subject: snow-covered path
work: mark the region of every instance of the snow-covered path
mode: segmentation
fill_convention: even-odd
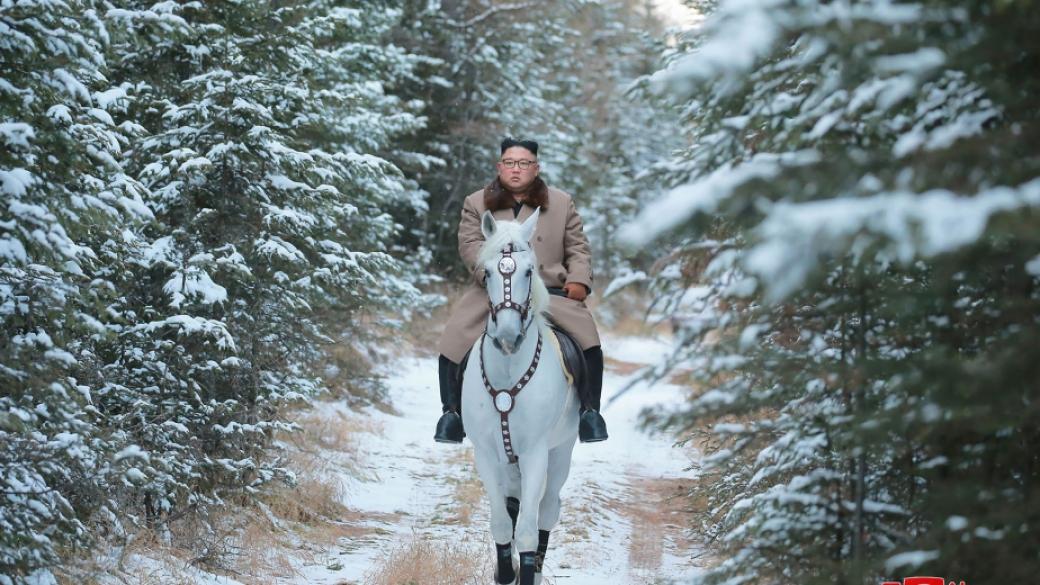
[[[295,566],[298,575],[286,583],[343,585],[393,583],[391,576],[417,571],[439,583],[428,555],[476,559],[467,567],[447,559],[460,584],[482,582],[487,578],[493,551],[487,523],[487,505],[473,466],[469,442],[456,446],[432,442],[433,427],[440,410],[435,358],[406,357],[386,370],[394,413],[370,410],[356,447],[357,469],[341,478],[346,485],[346,504],[356,515],[360,537]],[[682,523],[691,521],[682,498],[671,497],[682,491],[684,470],[697,454],[688,448],[675,448],[667,436],[649,436],[638,429],[638,413],[646,406],[681,399],[679,387],[661,383],[652,387],[638,386],[603,409],[612,437],[604,443],[576,446],[572,472],[563,493],[564,505],[561,522],[554,531],[545,567],[546,583],[642,585],[686,577],[697,571],[692,560],[698,550],[683,535]],[[644,338],[606,338],[603,344],[608,364],[604,379],[604,404],[618,393],[635,364],[650,363],[669,348],[664,343]],[[358,417],[341,404],[329,403],[322,406],[331,417]],[[411,563],[428,564],[426,568],[401,566]]]

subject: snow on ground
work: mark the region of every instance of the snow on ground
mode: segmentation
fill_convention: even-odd
[[[669,436],[651,436],[638,430],[638,414],[645,406],[681,400],[681,388],[666,384],[640,385],[607,404],[632,374],[613,371],[609,363],[650,364],[669,351],[669,344],[642,337],[605,338],[603,344],[609,367],[604,378],[604,413],[611,437],[607,442],[576,446],[571,475],[563,491],[564,507],[560,524],[554,530],[545,568],[546,583],[642,585],[687,577],[698,570],[691,559],[699,552],[685,537],[681,527],[687,519],[676,516],[683,504],[666,498],[680,491],[685,472],[696,452],[673,447]],[[370,536],[360,541],[344,542],[315,563],[296,565],[297,577],[278,582],[339,585],[373,583],[376,567],[384,567],[391,552],[416,539],[448,543],[474,543],[477,550],[485,550],[489,565],[493,549],[487,519],[487,502],[482,498],[459,503],[460,486],[476,484],[469,441],[460,446],[437,444],[431,438],[440,411],[436,359],[411,357],[396,361],[386,372],[394,414],[373,410],[365,414],[375,431],[363,436],[357,455],[361,468],[343,476],[348,504],[370,529]],[[331,417],[349,413],[344,404],[330,403],[321,406]]]

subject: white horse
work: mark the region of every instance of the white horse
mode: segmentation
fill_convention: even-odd
[[[550,532],[560,516],[560,491],[567,478],[578,431],[579,398],[564,371],[551,329],[543,315],[549,305],[548,291],[537,273],[538,262],[530,243],[539,215],[538,210],[523,223],[497,222],[489,212],[483,213],[481,225],[485,241],[477,262],[486,269],[486,285],[491,309],[483,336],[473,345],[463,379],[462,412],[464,427],[474,447],[476,467],[491,504],[491,529],[497,550],[496,582],[500,584],[539,585]],[[519,555],[519,578],[517,582],[512,549],[514,538]]]

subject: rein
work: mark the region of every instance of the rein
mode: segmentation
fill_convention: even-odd
[[[488,335],[481,336],[480,355],[480,369],[485,387],[491,396],[496,409],[500,414],[504,449],[509,463],[513,464],[517,463],[518,459],[513,450],[509,422],[509,415],[515,406],[515,398],[526,385],[536,370],[539,362],[542,345],[542,337],[539,331],[534,355],[531,363],[526,371],[514,385],[506,389],[495,389],[488,379],[484,362],[484,340]]]

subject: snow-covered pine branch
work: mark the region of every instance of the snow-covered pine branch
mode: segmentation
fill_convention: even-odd
[[[701,472],[710,482],[705,535],[717,539],[725,561],[699,578],[698,583],[769,582],[875,582],[911,574],[984,575],[1000,581],[1026,580],[1035,568],[1033,531],[1023,519],[1035,513],[1037,399],[1035,345],[1039,338],[1040,289],[1035,267],[1040,248],[1036,187],[1040,172],[1036,123],[1040,15],[1025,1],[996,6],[871,0],[851,3],[728,0],[719,3],[691,44],[652,80],[658,90],[681,101],[692,142],[668,168],[676,187],[645,209],[625,233],[634,246],[665,236],[681,246],[654,286],[670,299],[696,291],[697,311],[672,303],[684,344],[682,367],[696,373],[703,388],[688,405],[655,416],[689,432],[711,451]]]

